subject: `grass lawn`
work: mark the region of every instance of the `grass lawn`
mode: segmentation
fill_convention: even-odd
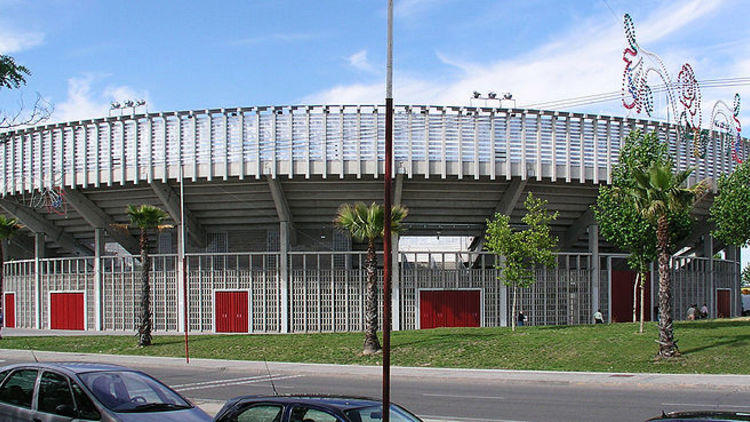
[[[648,323],[645,334],[637,334],[637,325],[628,323],[605,325],[533,327],[521,327],[514,333],[508,328],[448,328],[394,333],[392,339],[392,363],[399,366],[524,369],[541,370],[634,372],[685,373],[715,373],[750,374],[750,318],[728,320],[716,320],[675,323],[675,332],[683,356],[668,362],[655,362],[657,330],[655,323]],[[380,364],[380,356],[361,356],[362,333],[254,335],[192,335],[190,345],[191,357],[255,360],[373,365]],[[183,336],[154,336],[154,346],[138,349],[136,336],[66,336],[62,337],[6,337],[0,341],[0,348],[25,349],[32,348],[37,350],[184,357]]]

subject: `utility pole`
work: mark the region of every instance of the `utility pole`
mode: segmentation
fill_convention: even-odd
[[[393,106],[392,81],[393,65],[393,0],[387,0],[387,52],[386,75],[386,93],[385,104],[386,108],[385,127],[385,158],[384,181],[384,232],[383,236],[384,242],[383,313],[383,377],[382,394],[383,408],[382,417],[383,422],[389,422],[390,416],[390,335],[392,318],[391,313],[391,270],[392,266],[391,239],[391,215],[392,199],[391,194],[392,166]]]

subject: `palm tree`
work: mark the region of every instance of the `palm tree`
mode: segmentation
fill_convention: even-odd
[[[339,208],[335,222],[339,228],[349,231],[353,238],[360,242],[368,241],[367,255],[365,263],[367,276],[365,306],[365,337],[363,354],[373,354],[381,349],[377,335],[378,323],[376,269],[375,239],[384,236],[384,206],[374,203],[368,206],[361,202],[353,205],[345,204]],[[396,233],[403,232],[404,228],[401,223],[408,213],[408,209],[398,206],[393,206],[391,216],[391,232]]]
[[[156,229],[159,230],[170,227],[162,224],[168,217],[166,212],[157,207],[146,205],[137,206],[130,204],[126,210],[132,225],[140,229],[140,251],[142,268],[141,275],[140,325],[138,330],[139,336],[139,346],[147,346],[151,344],[152,317],[150,295],[150,277],[151,265],[149,253],[148,235],[148,231]]]
[[[3,241],[12,237],[21,227],[16,219],[12,218],[8,218],[3,215],[0,215],[0,317],[4,317],[3,309],[4,303],[3,287],[4,285],[4,265],[3,258],[4,254],[3,245]],[[0,329],[2,329],[3,324],[3,318],[0,318]],[[0,339],[2,339],[1,335]]]
[[[633,169],[632,175],[636,183],[628,191],[637,210],[647,219],[656,225],[658,271],[659,275],[659,350],[658,357],[669,358],[680,355],[674,339],[672,313],[672,304],[670,270],[670,228],[669,221],[671,216],[690,211],[696,201],[706,190],[706,185],[703,181],[691,187],[683,186],[693,170],[689,169],[676,174],[672,173],[672,163],[668,161],[654,162],[649,169]]]

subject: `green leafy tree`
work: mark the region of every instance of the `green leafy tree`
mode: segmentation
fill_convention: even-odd
[[[339,207],[335,221],[336,226],[349,232],[354,239],[360,242],[367,242],[367,254],[365,262],[366,271],[365,324],[365,336],[363,354],[372,354],[378,352],[381,348],[377,335],[378,325],[378,317],[377,300],[378,296],[376,275],[377,263],[375,249],[375,240],[384,236],[384,206],[374,203],[369,206],[360,202],[353,205],[345,204]],[[408,214],[408,209],[398,206],[393,206],[391,213],[391,233],[399,233],[405,231],[402,222]]]
[[[631,132],[627,137],[619,155],[618,162],[613,169],[611,186],[604,185],[600,187],[596,203],[593,208],[601,235],[608,242],[629,253],[628,266],[638,273],[636,283],[640,291],[640,323],[639,332],[643,332],[645,306],[645,292],[644,285],[650,263],[656,260],[657,252],[656,226],[640,213],[632,201],[627,200],[627,190],[636,187],[636,181],[631,177],[634,169],[646,170],[655,163],[665,163],[670,160],[667,145],[659,140],[655,133],[644,133],[637,130]],[[670,215],[670,245],[674,245],[690,233],[692,219],[688,211],[675,215]],[[636,320],[636,307],[637,299],[634,294],[633,303],[633,319]]]
[[[4,281],[4,264],[3,260],[4,252],[3,248],[4,248],[3,242],[9,239],[16,234],[21,227],[16,219],[8,218],[3,215],[0,215],[0,316],[4,317],[3,301]],[[0,318],[0,330],[3,325],[3,318]]]
[[[0,55],[0,88],[5,88],[9,89],[18,88],[26,83],[25,77],[31,74],[29,69],[22,65],[17,64],[13,58],[13,57],[5,55]]]
[[[750,240],[750,161],[744,161],[730,176],[722,176],[718,183],[718,194],[715,198],[710,209],[710,219],[715,225],[713,236],[726,244],[741,247],[749,246]]]
[[[517,294],[518,288],[529,288],[536,280],[535,273],[536,267],[540,265],[551,267],[557,265],[553,251],[557,244],[557,238],[551,234],[550,225],[558,216],[557,212],[552,213],[547,210],[547,201],[535,197],[530,192],[525,201],[526,214],[522,218],[522,222],[528,227],[523,230],[514,230],[510,224],[510,216],[499,213],[495,214],[494,219],[487,221],[486,242],[485,248],[492,252],[496,257],[496,268],[501,271],[498,277],[504,284],[512,288],[512,330],[515,331],[516,325]],[[504,263],[500,262],[500,257],[504,257]]]
[[[149,252],[150,246],[148,240],[148,232],[154,230],[163,230],[172,226],[163,224],[168,217],[168,214],[160,208],[149,205],[142,205],[139,207],[131,204],[126,208],[126,212],[130,219],[131,224],[140,230],[139,243],[142,269],[141,276],[140,319],[138,330],[139,338],[139,346],[146,346],[151,345],[152,339],[151,333],[152,329],[152,316],[150,295],[151,289],[150,283],[151,261]]]
[[[750,263],[748,263],[744,268],[742,271],[741,276],[742,287],[750,287]]]
[[[672,216],[680,215],[691,212],[695,202],[706,190],[706,184],[702,182],[690,187],[685,187],[685,183],[692,172],[692,168],[673,174],[671,162],[655,162],[647,169],[634,168],[631,175],[636,183],[634,187],[627,189],[629,196],[639,213],[651,223],[656,225],[656,245],[659,279],[659,351],[658,356],[662,358],[670,358],[679,354],[674,337],[672,315],[672,293],[670,263],[670,221]]]

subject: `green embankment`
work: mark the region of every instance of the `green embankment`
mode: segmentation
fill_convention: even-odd
[[[637,326],[632,324],[538,327],[521,327],[514,334],[509,328],[452,328],[395,332],[392,338],[392,363],[397,366],[526,369],[535,370],[683,373],[715,373],[750,374],[750,318],[676,323],[675,330],[682,356],[668,362],[655,362],[657,326],[648,322],[645,334],[636,334]],[[253,335],[195,335],[190,338],[191,358],[207,358],[374,365],[380,364],[380,356],[361,356],[362,333],[329,334]],[[0,341],[0,348],[134,355],[169,356],[184,356],[183,336],[155,336],[153,347],[137,348],[137,338],[129,336],[58,336],[54,337],[6,337]]]

